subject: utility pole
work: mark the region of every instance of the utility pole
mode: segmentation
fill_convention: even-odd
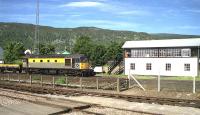
[[[39,0],[36,0],[36,19],[35,30],[35,34],[34,47],[34,52],[38,54],[39,54]]]
[[[197,49],[198,53],[198,58],[197,56],[198,60],[198,63],[197,61],[198,65],[198,71],[197,69],[198,74],[197,72],[198,78],[199,76],[200,78],[199,73],[200,66],[199,68],[200,60],[200,52],[199,48],[200,44],[198,46],[198,51]]]

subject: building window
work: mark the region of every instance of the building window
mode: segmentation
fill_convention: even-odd
[[[156,49],[132,49],[131,52],[131,57],[158,57],[158,50]]]
[[[35,62],[35,60],[32,61]]]
[[[57,60],[54,61],[57,62]]]
[[[40,62],[43,62],[43,60],[40,60]]]
[[[190,64],[184,64],[184,71],[190,71]]]
[[[191,49],[182,49],[181,51],[182,57],[190,57],[191,55]]]
[[[166,63],[166,71],[171,71],[171,64],[170,63]]]
[[[151,63],[147,63],[146,66],[146,70],[151,70],[152,68],[152,67]]]
[[[47,60],[47,62],[50,62],[50,60]]]
[[[130,69],[133,70],[135,70],[135,63],[131,63],[130,65]]]

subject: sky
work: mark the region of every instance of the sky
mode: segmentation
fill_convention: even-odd
[[[40,25],[44,25],[49,26],[60,28],[71,28],[83,26],[90,27],[97,27],[106,29],[119,30],[135,31],[139,32],[158,33],[168,33],[187,34],[200,35],[200,0],[40,0]],[[7,22],[30,23],[35,24],[36,0],[0,0],[0,22]]]

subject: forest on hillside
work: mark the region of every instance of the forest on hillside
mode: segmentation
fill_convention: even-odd
[[[111,45],[112,42],[123,43],[124,41],[133,40],[140,40],[161,39],[168,39],[181,38],[200,37],[200,36],[192,35],[167,34],[150,34],[142,32],[126,31],[112,30],[104,29],[93,27],[88,27],[68,28],[56,28],[45,26],[40,26],[39,29],[39,43],[50,44],[56,47],[56,50],[62,50],[66,49],[69,51],[71,51],[74,44],[76,40],[82,36],[86,36],[91,38],[94,44],[102,45],[107,46]],[[4,48],[7,43],[15,41],[16,42],[22,42],[25,46],[25,48],[29,48],[29,49],[33,48],[35,41],[35,27],[33,24],[13,23],[6,23],[0,22],[0,47]]]

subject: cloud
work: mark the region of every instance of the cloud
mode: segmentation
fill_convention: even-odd
[[[86,19],[80,19],[76,20],[68,19],[67,20],[63,20],[62,23],[70,24],[69,23],[74,27],[75,26],[79,27],[80,26],[92,26],[108,29],[124,30],[133,30],[141,26],[142,24],[122,21],[118,21],[104,20]],[[57,23],[60,23],[58,20]],[[65,26],[67,26],[66,24]]]
[[[131,11],[125,11],[117,12],[117,14],[122,15],[137,15],[140,16],[138,15],[144,16],[142,15],[147,16],[145,15],[150,15],[150,12],[142,10],[133,10]]]
[[[98,2],[84,1],[82,2],[72,2],[59,6],[62,7],[99,7],[105,5],[103,3],[99,2]]]
[[[186,10],[189,12],[196,13],[200,13],[200,10],[196,10],[192,9],[194,10]]]

